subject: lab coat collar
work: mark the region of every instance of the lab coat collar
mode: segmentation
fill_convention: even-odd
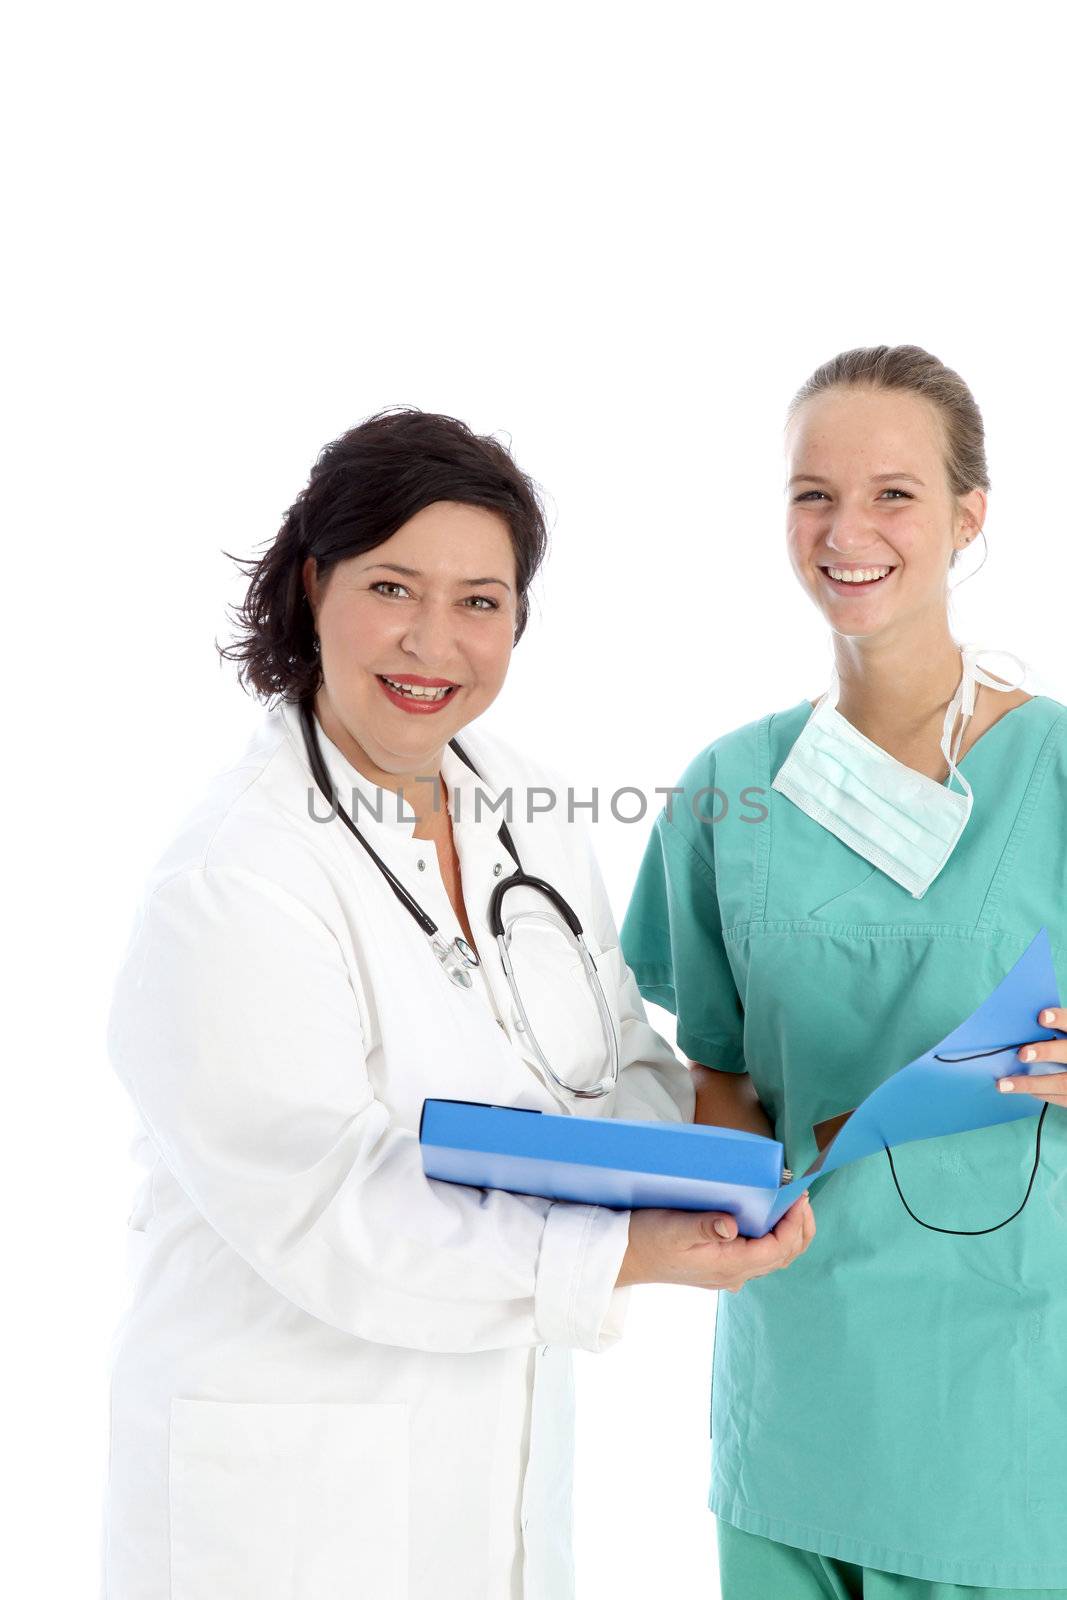
[[[362,832],[379,825],[404,838],[412,838],[417,819],[397,791],[376,786],[360,773],[326,734],[316,718],[316,727],[323,758],[340,805],[347,811]],[[466,742],[464,729],[458,737],[461,746],[483,775],[478,777],[447,745],[442,753],[441,774],[454,827],[497,833],[508,812],[494,809],[499,794],[485,777],[482,764]],[[307,758],[299,706],[291,702],[281,702],[280,712],[298,751],[310,785],[314,782]],[[319,803],[324,814],[327,804],[315,787]]]
[[[346,811],[360,831],[366,833],[379,825],[404,838],[413,837],[416,817],[397,792],[376,786],[357,770],[327,735],[316,717],[316,728],[319,746],[339,805]],[[316,809],[326,816],[327,805],[314,781],[307,755],[299,705],[283,701],[280,708],[283,719],[298,751],[309,784],[314,785]]]
[[[472,747],[465,729],[456,737],[462,749],[478,770],[477,774],[447,745],[442,753],[441,774],[448,796],[448,806],[454,829],[496,835],[502,823],[511,819],[509,806],[500,803],[500,793],[488,779],[483,761]]]

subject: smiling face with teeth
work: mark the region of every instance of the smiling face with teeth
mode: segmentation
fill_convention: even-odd
[[[922,396],[902,391],[839,386],[812,396],[799,407],[786,430],[789,555],[798,578],[837,634],[859,639],[887,634],[917,641],[928,627],[932,633],[944,627],[947,604],[947,576],[953,553],[967,543],[983,522],[986,498],[980,489],[959,498],[952,493],[946,462],[946,441],[939,411]]]
[[[314,557],[304,563],[302,574],[319,637],[323,682],[314,705],[325,732],[361,773],[383,787],[438,774],[444,745],[492,703],[502,687],[509,666],[517,620],[515,554],[508,525],[501,515],[479,506],[441,500],[423,508],[383,543],[330,567],[324,580],[318,577]]]

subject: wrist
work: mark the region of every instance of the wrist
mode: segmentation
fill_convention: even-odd
[[[642,1240],[646,1230],[646,1225],[641,1212],[634,1210],[630,1215],[628,1241],[616,1282],[616,1288],[625,1288],[640,1283],[653,1281],[648,1274],[648,1265],[645,1251],[642,1246]]]

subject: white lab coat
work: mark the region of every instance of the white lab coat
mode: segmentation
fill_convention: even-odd
[[[442,766],[468,913],[483,965],[470,992],[447,981],[418,927],[341,821],[317,822],[309,815],[310,774],[295,706],[267,711],[241,760],[216,778],[152,874],[116,985],[108,1032],[110,1056],[142,1119],[136,1150],[148,1168],[129,1219],[136,1281],[112,1348],[110,1468],[103,1523],[106,1600],[563,1600],[573,1592],[569,1527],[572,1436],[570,1349],[602,1350],[619,1337],[627,1293],[613,1288],[627,1240],[628,1214],[427,1181],[416,1135],[424,1096],[446,1096],[581,1114],[688,1120],[694,1102],[687,1072],[648,1024],[615,929],[585,828],[557,812],[526,820],[526,787],[559,785],[493,736],[471,728],[460,737],[484,784],[447,749]],[[475,815],[474,788],[499,796],[513,791],[512,832],[525,869],[548,879],[578,911],[615,1017],[621,1050],[621,1084],[606,1101],[559,1102],[521,1053],[506,982],[485,919],[491,888],[514,864],[498,840],[499,814]],[[319,729],[320,745],[342,805],[449,938],[460,931],[430,845],[396,814],[396,797],[363,779]],[[578,984],[559,984],[559,1017],[585,1027],[590,1005]]]

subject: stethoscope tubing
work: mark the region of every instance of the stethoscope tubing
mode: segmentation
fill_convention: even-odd
[[[377,853],[337,800],[323,759],[310,701],[304,701],[300,707],[306,747],[313,776],[322,794],[337,815],[375,863],[398,899],[430,939],[439,933],[438,926]],[[517,870],[494,887],[489,903],[488,922],[493,937],[498,940],[503,934],[502,903],[507,890],[519,887],[530,887],[547,897],[577,939],[583,940],[583,929],[579,917],[560,893],[544,879],[525,873],[507,822],[502,821],[497,837],[515,862]],[[477,777],[481,777],[472,761],[453,738],[449,746]]]
[[[310,702],[301,702],[300,711],[308,758],[315,781],[331,808],[372,859],[398,899],[428,937],[433,938],[439,931],[437,926],[373,848],[337,800],[322,756]]]
[[[619,1062],[618,1042],[592,954],[586,946],[581,921],[564,897],[545,879],[525,873],[508,824],[502,820],[497,837],[516,863],[516,870],[493,888],[488,909],[488,921],[523,1029],[545,1073],[560,1090],[578,1099],[596,1099],[608,1094],[617,1082]],[[592,1088],[575,1089],[556,1074],[540,1047],[528,1019],[512,969],[503,920],[502,905],[508,889],[527,887],[544,896],[564,921],[577,942],[603,1026],[610,1043],[610,1074]],[[336,798],[319,744],[312,704],[308,699],[299,705],[306,748],[314,780],[335,815],[339,817],[376,865],[397,898],[437,949],[440,929],[368,842]],[[477,777],[482,776],[455,739],[449,741],[451,749]],[[463,946],[465,962],[472,967],[481,964],[464,939],[455,941]]]

